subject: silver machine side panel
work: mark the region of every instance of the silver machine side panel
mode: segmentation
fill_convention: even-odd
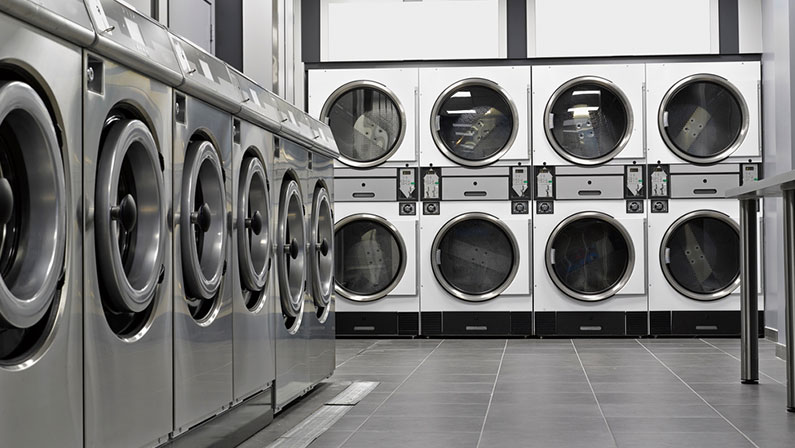
[[[272,93],[263,88],[241,73],[233,68],[228,66],[229,71],[240,92],[242,104],[239,116],[244,119],[271,132],[278,133],[281,128],[281,121],[276,96]]]
[[[48,37],[39,31],[0,12],[0,61],[12,60],[24,61],[36,81],[48,87],[51,102],[58,105],[54,112],[63,132],[62,154],[65,173],[67,208],[65,268],[64,283],[58,293],[59,315],[50,337],[49,346],[37,362],[22,370],[0,367],[0,433],[3,439],[2,445],[19,447],[44,446],[81,447],[83,443],[83,372],[82,321],[83,289],[81,217],[80,196],[82,189],[82,142],[81,53],[80,49]],[[20,2],[2,2],[4,8]]]
[[[95,34],[84,0],[4,0],[0,5],[0,9],[36,27],[75,44],[82,46],[87,46],[93,43],[95,39]]]

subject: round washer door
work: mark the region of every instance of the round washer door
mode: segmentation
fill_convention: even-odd
[[[431,247],[431,263],[435,277],[442,287],[450,294],[462,300],[477,302],[495,298],[509,286],[517,274],[520,260],[520,251],[515,237],[507,225],[494,216],[477,211],[460,215],[447,222],[438,232]]]
[[[403,141],[406,130],[406,113],[401,103],[393,92],[381,84],[370,81],[355,81],[342,86],[332,93],[324,105],[321,114],[322,119],[329,125],[335,138],[342,162],[353,167],[361,168],[377,166],[388,160],[397,150]]]
[[[321,309],[327,307],[330,303],[334,280],[334,246],[334,222],[332,214],[330,198],[325,187],[318,187],[315,191],[312,210],[311,227],[311,245],[310,255],[312,271],[313,294],[316,306]]]
[[[660,261],[663,274],[674,289],[685,296],[695,300],[707,301],[720,299],[728,295],[740,285],[740,236],[738,224],[725,214],[710,210],[700,210],[686,214],[675,221],[665,233],[660,248]]]
[[[64,170],[55,130],[46,106],[32,87],[20,82],[0,83],[0,366],[11,367],[29,363],[42,346],[51,327],[48,323],[55,314],[49,311],[57,307],[58,281],[63,272],[66,234],[66,199]]]
[[[610,81],[599,77],[586,76],[570,80],[559,87],[552,95],[546,107],[544,115],[546,136],[554,150],[562,157],[577,165],[595,165],[607,162],[620,153],[629,141],[634,124],[632,110],[627,97],[618,87]]]
[[[460,81],[452,85],[442,92],[433,107],[430,124],[433,138],[439,150],[452,161],[467,166],[484,166],[497,161],[512,145],[518,133],[519,119],[515,105],[505,90],[497,84],[486,79],[473,78]]]
[[[551,233],[546,246],[546,266],[551,279],[561,291],[573,298],[584,301],[599,301],[609,298],[621,290],[629,280],[635,264],[634,246],[630,235],[619,221],[605,213],[588,211],[575,214],[563,220]]]
[[[266,172],[260,159],[256,157],[247,157],[243,160],[238,189],[238,204],[237,231],[240,274],[243,288],[253,293],[257,293],[264,289],[268,281],[271,265],[270,210],[270,195]],[[256,303],[246,304],[250,310],[256,309]],[[260,294],[252,294],[253,297]]]
[[[304,288],[306,277],[306,234],[302,193],[298,184],[295,180],[290,180],[283,185],[279,203],[280,211],[278,225],[278,263],[279,287],[283,314],[288,318],[299,319],[303,313],[304,299]]]
[[[748,131],[749,124],[748,107],[740,91],[726,79],[712,74],[699,74],[684,79],[675,84],[666,94],[662,101],[658,116],[658,124],[661,135],[668,148],[681,158],[687,161],[698,164],[709,164],[717,162],[731,155],[742,143]]]

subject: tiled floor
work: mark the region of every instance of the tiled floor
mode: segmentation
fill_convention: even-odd
[[[774,345],[760,340],[760,385],[739,384],[739,340],[707,339],[490,340],[344,340],[338,341],[338,367],[325,394],[341,388],[349,380],[379,380],[380,386],[313,443],[311,447],[548,447],[701,447],[795,447],[795,414],[785,412],[785,363],[774,356]],[[276,419],[274,427],[267,429],[271,434],[288,429],[288,421],[317,408],[310,398]],[[245,446],[264,446],[255,435]]]

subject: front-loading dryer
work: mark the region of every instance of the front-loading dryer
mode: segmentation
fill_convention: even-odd
[[[419,100],[418,133],[420,165],[437,167],[452,166],[479,167],[492,164],[505,165],[528,164],[530,159],[528,125],[530,86],[530,66],[505,66],[501,67],[463,67],[421,68],[419,72],[420,88]]]
[[[417,336],[419,332],[419,292],[417,255],[419,240],[418,190],[416,186],[417,168],[376,168],[365,172],[351,169],[336,169],[335,174],[335,283],[337,334],[343,336]]]
[[[172,396],[174,375],[172,367],[172,265],[170,213],[171,209],[172,83],[178,83],[182,77],[165,29],[150,19],[115,1],[101,1],[102,14],[92,11],[98,39],[83,57],[83,132],[84,144],[83,187],[85,204],[84,249],[85,296],[84,300],[85,442],[88,447],[126,446],[133,447],[153,446],[165,442],[172,429]]]
[[[645,68],[643,64],[622,64],[600,65],[582,65],[533,66],[532,71],[532,112],[531,119],[533,159],[535,165],[569,165],[590,166],[608,164],[644,163],[645,157],[643,129]]]
[[[553,174],[545,167],[535,167],[538,187],[551,184],[554,188],[554,195],[545,195],[546,191],[539,192],[534,213],[534,292],[535,334],[541,336],[641,336],[647,334],[648,308],[646,281],[646,212],[644,207],[645,189],[635,187],[643,181],[644,165],[616,166],[595,167],[556,167]]]
[[[82,141],[82,53],[80,47],[94,40],[94,32],[82,1],[51,0],[35,2],[7,1],[0,4],[0,371],[0,432],[3,446],[83,446],[83,338]]]

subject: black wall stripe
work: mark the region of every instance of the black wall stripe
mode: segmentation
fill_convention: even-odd
[[[507,0],[507,57],[510,59],[523,59],[527,57],[527,19],[526,0]]]
[[[215,2],[216,27],[215,32],[215,50],[216,56],[242,72],[243,70],[243,45],[242,0],[223,0]]]
[[[719,47],[720,54],[739,54],[739,7],[738,2],[743,0],[719,0]]]
[[[301,22],[302,44],[302,60],[306,63],[313,63],[320,62],[320,29],[321,25],[320,10],[320,0],[302,0],[301,4],[302,24]]]

